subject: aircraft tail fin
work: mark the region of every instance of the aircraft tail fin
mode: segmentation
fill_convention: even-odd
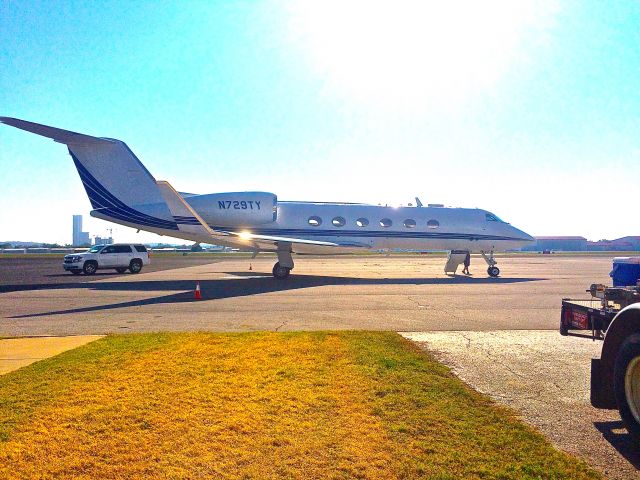
[[[49,138],[66,145],[77,169],[93,208],[104,215],[133,224],[175,230],[177,227],[157,185],[156,180],[124,142],[115,139],[95,137],[9,117],[0,117],[0,122],[33,133]]]

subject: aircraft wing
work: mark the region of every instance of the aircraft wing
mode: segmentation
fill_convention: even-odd
[[[276,248],[279,243],[306,245],[322,247],[365,248],[370,248],[367,244],[352,242],[333,242],[280,236],[262,235],[254,234],[247,231],[219,230],[213,230],[171,185],[165,181],[156,181],[163,197],[177,224],[180,231],[186,234],[208,239],[213,243],[234,244],[240,247],[245,247],[257,249],[267,249]]]
[[[274,244],[278,242],[305,245],[311,245],[328,247],[357,248],[370,248],[369,245],[355,242],[333,242],[307,239],[303,239],[291,237],[272,236],[266,235],[259,235],[246,232],[225,232],[231,235],[236,236],[242,239],[248,239],[260,242],[270,242]]]

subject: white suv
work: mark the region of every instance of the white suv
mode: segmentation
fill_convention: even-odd
[[[77,275],[84,272],[87,275],[92,275],[99,269],[114,269],[119,273],[123,273],[127,270],[135,274],[139,273],[144,265],[148,265],[150,262],[149,254],[145,246],[140,244],[112,244],[108,245],[97,245],[92,247],[86,252],[75,254],[65,255],[63,265],[64,270],[69,271],[73,274]]]

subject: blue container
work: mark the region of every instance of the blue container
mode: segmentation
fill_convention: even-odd
[[[640,257],[616,257],[613,261],[613,269],[610,273],[610,276],[613,280],[613,287],[630,286],[635,286],[640,278]]]

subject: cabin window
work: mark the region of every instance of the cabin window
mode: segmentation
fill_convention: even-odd
[[[390,219],[386,218],[380,220],[380,226],[385,227],[390,227],[392,226],[392,222]]]
[[[346,221],[344,217],[339,216],[332,218],[332,222],[333,226],[338,227],[343,227],[346,223]]]
[[[369,220],[366,218],[358,218],[356,221],[356,225],[359,227],[367,227],[369,224]]]
[[[500,220],[498,217],[493,214],[489,213],[485,213],[486,221],[492,221],[499,222]]]
[[[416,221],[412,219],[406,219],[404,222],[404,226],[407,228],[415,228],[416,226]]]
[[[310,216],[308,220],[308,224],[315,227],[319,226],[322,224],[322,220],[320,217],[316,216]]]
[[[432,219],[427,222],[427,228],[434,229],[438,228],[439,227],[439,223],[437,220],[433,219]]]

